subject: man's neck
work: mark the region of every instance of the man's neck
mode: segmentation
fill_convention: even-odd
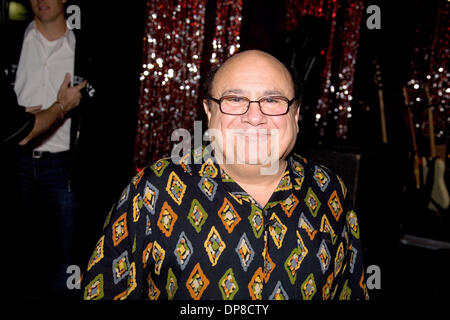
[[[53,21],[49,22],[44,22],[36,18],[34,19],[37,30],[49,41],[53,41],[58,39],[64,35],[67,29],[66,22],[63,15],[62,15]]]
[[[271,174],[262,174],[263,166],[254,165],[238,164],[231,165],[223,164],[220,165],[223,170],[239,185],[262,206],[264,207],[278,185],[287,167],[287,160],[280,160],[277,169]]]

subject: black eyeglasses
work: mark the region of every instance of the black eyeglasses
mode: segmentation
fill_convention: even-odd
[[[265,115],[271,116],[275,116],[284,115],[288,113],[290,106],[298,99],[295,97],[291,100],[285,97],[281,96],[272,96],[264,97],[256,101],[252,101],[246,97],[238,96],[225,96],[218,99],[212,97],[207,94],[206,98],[215,102],[219,104],[220,111],[225,114],[232,115],[242,115],[246,113],[250,107],[250,103],[258,103],[261,112]]]

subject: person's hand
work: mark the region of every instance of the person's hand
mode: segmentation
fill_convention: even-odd
[[[64,113],[68,112],[74,108],[79,105],[82,96],[80,92],[86,86],[87,82],[86,80],[79,84],[73,87],[69,87],[70,79],[70,74],[66,73],[64,80],[58,92],[57,99],[62,105],[64,109]]]
[[[41,111],[42,107],[42,105],[38,105],[40,106],[34,106],[26,107],[26,112],[30,113],[35,114]]]

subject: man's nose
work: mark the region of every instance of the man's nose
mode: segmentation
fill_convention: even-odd
[[[244,119],[244,120],[253,125],[257,125],[266,121],[266,116],[262,113],[258,102],[251,101],[250,103],[248,111],[243,115]]]

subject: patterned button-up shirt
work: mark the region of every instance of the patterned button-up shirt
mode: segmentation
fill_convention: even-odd
[[[287,158],[288,165],[282,179],[266,205],[262,207],[218,166],[212,157],[204,156],[201,165],[194,154],[194,164],[187,164],[187,157],[179,164],[175,164],[168,158],[160,160],[138,173],[126,188],[106,219],[103,232],[88,263],[83,279],[84,299],[248,299],[368,299],[364,276],[358,220],[342,180],[327,168],[294,154]]]

